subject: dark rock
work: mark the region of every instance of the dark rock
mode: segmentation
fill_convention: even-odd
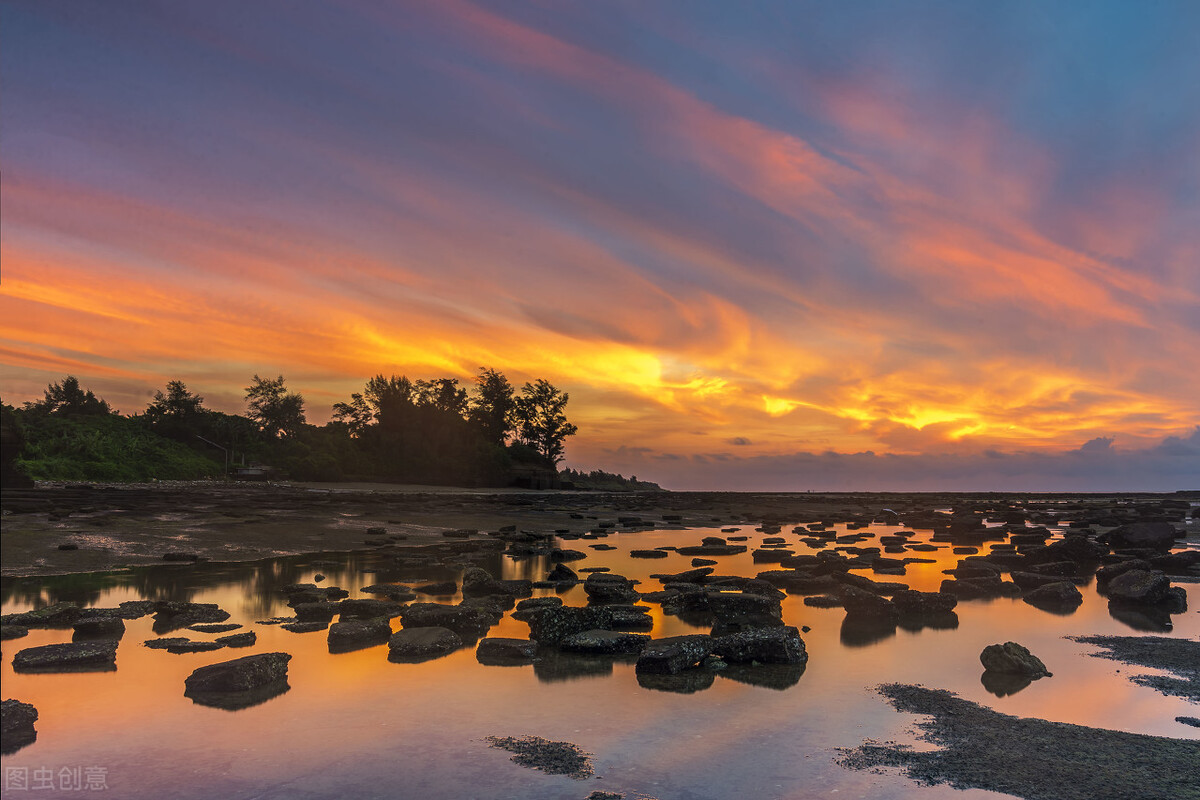
[[[110,671],[115,669],[115,660],[118,643],[112,640],[96,640],[92,641],[45,645],[21,650],[15,654],[12,661],[13,671],[20,672],[89,671]]]
[[[789,626],[779,626],[745,630],[731,634],[714,638],[711,648],[713,652],[727,662],[734,663],[793,664],[805,663],[808,658],[805,646],[797,628]]]
[[[93,639],[97,638],[118,639],[122,638],[126,630],[124,620],[118,617],[101,617],[89,619],[81,619],[73,624],[73,640]]]
[[[329,627],[329,623],[325,621],[299,621],[301,622],[284,623],[280,625],[281,629],[294,633],[310,633],[325,630]]]
[[[503,665],[526,664],[531,663],[536,655],[537,647],[537,642],[529,640],[497,637],[489,637],[480,640],[476,649],[476,658],[478,662],[487,665]]]
[[[1055,612],[1071,612],[1084,602],[1082,595],[1073,583],[1066,581],[1061,581],[1043,585],[1030,591],[1023,597],[1023,601],[1038,608]]]
[[[667,551],[654,549],[636,549],[630,551],[630,557],[644,559],[654,559],[665,558],[669,555]]]
[[[542,596],[544,597],[529,598],[519,601],[516,605],[517,611],[522,611],[550,607],[563,607],[563,601],[561,598],[552,596]]]
[[[702,634],[670,637],[651,641],[640,653],[635,669],[639,673],[674,674],[694,666],[710,654],[713,641],[712,637]]]
[[[894,621],[898,613],[894,603],[876,594],[848,585],[844,585],[839,593],[843,606],[846,610],[847,616],[864,617]]]
[[[392,634],[391,628],[387,617],[376,617],[365,619],[343,619],[329,627],[327,641],[329,651],[336,653],[348,652],[385,643]]]
[[[21,638],[28,635],[29,629],[24,626],[13,624],[0,625],[0,640],[7,640]]]
[[[287,679],[288,662],[293,658],[288,653],[275,652],[248,656],[196,669],[185,681],[185,695],[190,697],[210,693],[234,693],[247,692],[265,687]]]
[[[547,579],[554,582],[578,581],[578,574],[573,570],[562,563],[557,563],[553,569],[548,573]]]
[[[560,641],[558,646],[562,651],[598,655],[625,654],[639,654],[651,640],[650,635],[625,632],[602,630],[588,630],[568,636]]]
[[[650,576],[665,584],[670,583],[703,583],[705,578],[713,573],[713,568],[709,567],[703,567],[672,574],[655,574]]]
[[[156,603],[153,627],[154,632],[160,634],[188,627],[193,624],[223,622],[229,618],[229,613],[221,609],[215,604],[207,604],[171,601],[161,601]]]
[[[17,625],[28,629],[61,628],[71,627],[81,616],[81,610],[75,603],[65,602],[60,602],[44,608],[19,613],[4,615],[0,620],[0,624],[7,625]]]
[[[1183,535],[1173,525],[1167,522],[1136,522],[1115,528],[1107,533],[1107,538],[1110,544],[1115,547],[1146,548],[1161,550],[1169,550],[1174,544],[1176,539]]]
[[[151,649],[160,649],[175,654],[183,654],[209,651],[221,649],[225,646],[214,641],[202,641],[192,640],[185,637],[165,637],[144,641],[144,646]]]
[[[780,601],[776,598],[745,592],[718,592],[708,591],[703,596],[718,625],[728,630],[747,629],[782,625],[782,613]]]
[[[804,597],[803,601],[804,605],[819,608],[833,608],[842,607],[843,604],[841,598],[833,595],[812,595]]]
[[[389,619],[401,615],[407,607],[403,604],[385,600],[369,599],[354,599],[352,600],[343,600],[338,606],[339,619],[343,621],[354,619],[372,620],[376,618],[385,618]]]
[[[0,752],[4,755],[11,755],[36,740],[36,732],[34,725],[38,718],[38,712],[33,705],[13,699],[6,699],[0,706]]]
[[[415,592],[433,596],[447,596],[454,595],[458,590],[458,586],[456,582],[452,581],[443,581],[424,584],[415,587]]]
[[[241,633],[218,637],[214,640],[218,643],[231,648],[238,648],[252,646],[256,643],[256,633],[253,631],[247,631]]]
[[[201,557],[198,553],[190,552],[183,552],[174,551],[165,553],[162,557],[164,561],[177,562],[194,562],[199,561]]]
[[[591,573],[583,585],[590,602],[599,603],[627,603],[637,601],[640,596],[631,580],[623,576],[610,573]]]
[[[440,627],[431,627],[405,628],[391,635],[388,641],[390,661],[411,662],[422,661],[440,657],[463,647],[464,643],[460,636],[452,630]]]
[[[981,653],[980,660],[985,670],[1001,673],[1023,675],[1033,678],[1048,677],[1052,675],[1047,669],[1044,663],[1023,646],[1014,642],[989,645]]]
[[[188,630],[203,633],[222,633],[237,629],[243,626],[237,623],[223,623],[203,624],[188,626]]]
[[[1151,572],[1143,570],[1129,570],[1108,581],[1107,592],[1109,599],[1127,603],[1146,604],[1156,604],[1165,599],[1170,588],[1169,579],[1160,572]]]
[[[495,624],[499,621],[499,615],[485,607],[462,605],[448,605],[432,603],[415,603],[404,609],[400,615],[405,628],[436,627],[444,628],[454,631],[462,637],[473,640],[482,636]]]
[[[1060,561],[1069,561],[1079,564],[1088,564],[1101,562],[1108,548],[1100,546],[1083,535],[1069,535],[1062,539],[1054,541],[1044,546],[1030,548],[1025,554],[1026,559],[1032,564],[1039,564]]]
[[[328,623],[339,613],[340,603],[321,602],[302,603],[295,605],[293,609],[297,620],[303,622],[319,622]]]
[[[365,593],[383,596],[392,601],[399,602],[406,602],[416,599],[418,594],[406,586],[395,584],[382,583],[384,584],[374,584],[362,587],[360,591]]]
[[[898,613],[909,616],[926,615],[937,615],[952,611],[957,605],[958,599],[955,595],[938,592],[923,592],[912,590],[904,590],[893,594],[891,601]]]

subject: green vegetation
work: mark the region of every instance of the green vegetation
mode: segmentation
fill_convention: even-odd
[[[256,374],[246,390],[247,413],[234,416],[204,408],[204,399],[178,380],[169,381],[142,412],[123,417],[71,375],[47,387],[44,398],[19,409],[3,405],[4,483],[7,487],[28,479],[120,481],[214,479],[247,465],[270,465],[280,474],[298,480],[381,480],[428,484],[549,487],[565,481],[587,488],[658,488],[605,473],[558,473],[566,439],[578,431],[564,413],[570,396],[543,379],[524,384],[519,393],[500,371],[483,367],[469,390],[456,379],[411,380],[405,376],[375,376],[347,401],[334,404],[332,421],[320,427],[306,423],[304,397],[287,389],[284,377],[263,378]]]

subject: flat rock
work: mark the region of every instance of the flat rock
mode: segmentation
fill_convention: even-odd
[[[561,650],[569,652],[599,655],[628,654],[639,654],[651,640],[650,635],[628,632],[593,629],[574,634],[561,640],[558,645]]]
[[[385,643],[389,640],[392,632],[388,619],[384,617],[369,619],[344,619],[330,626],[328,630],[328,647],[331,652],[346,652]]]
[[[38,712],[33,705],[13,699],[6,699],[0,706],[0,754],[11,755],[36,740],[36,732],[34,725],[38,718]]]
[[[213,641],[204,641],[192,640],[185,637],[165,637],[144,641],[144,646],[151,649],[160,649],[175,654],[181,654],[212,651],[222,648],[226,645]]]
[[[807,662],[808,656],[804,643],[797,628],[790,626],[779,626],[746,630],[712,639],[712,652],[720,656],[724,661],[732,663],[789,664],[802,664]]]
[[[185,681],[185,693],[205,693],[246,692],[287,679],[288,662],[293,658],[288,653],[275,652],[248,656],[199,668],[194,671]]]
[[[14,671],[21,672],[56,671],[107,671],[115,669],[115,660],[118,643],[112,640],[94,640],[92,641],[44,645],[19,651],[13,656],[12,665]]]
[[[416,661],[439,657],[463,647],[464,643],[460,636],[451,629],[433,626],[426,627],[405,628],[392,634],[388,641],[389,651],[389,659],[395,661]]]
[[[238,648],[251,646],[257,643],[256,634],[253,630],[240,633],[218,637],[214,640],[218,643],[231,648]]]
[[[480,639],[476,649],[476,660],[484,664],[524,664],[531,663],[537,652],[537,642],[525,639],[494,637]]]
[[[637,673],[666,674],[675,674],[698,664],[712,652],[713,637],[703,634],[694,634],[671,637],[654,640],[647,644],[640,654],[635,668]]]

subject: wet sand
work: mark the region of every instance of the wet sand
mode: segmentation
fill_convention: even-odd
[[[981,788],[1033,800],[1183,800],[1200,798],[1200,742],[1129,733],[1006,715],[962,699],[949,692],[917,686],[891,684],[878,688],[897,710],[932,717],[916,724],[924,738],[942,749],[920,752],[898,745],[868,743],[847,753],[841,763],[856,770],[898,766],[910,777],[925,784],[948,784],[958,789]]]
[[[3,535],[0,539],[0,575],[19,576],[99,571],[162,561],[165,553],[189,554],[215,561],[245,561],[275,556],[363,549],[379,537],[368,529],[384,527],[387,535],[415,543],[438,540],[446,529],[493,531],[510,524],[526,530],[583,532],[602,524],[624,527],[621,517],[640,517],[657,527],[707,526],[737,522],[828,522],[869,519],[886,507],[904,510],[941,508],[968,502],[986,502],[997,495],[807,494],[695,492],[616,493],[572,491],[530,491],[370,484],[270,484],[199,482],[168,482],[152,484],[46,484],[30,490],[3,491]]]

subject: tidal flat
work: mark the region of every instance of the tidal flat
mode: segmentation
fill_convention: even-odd
[[[38,796],[79,796],[61,777],[85,770],[119,797],[585,798],[594,793],[633,798],[1054,797],[1054,786],[1102,774],[1114,797],[1192,797],[1200,729],[1179,720],[1197,716],[1189,657],[1199,638],[1200,497],[1185,495],[872,495],[432,491],[413,488],[185,485],[59,486],[4,494],[3,695],[36,709],[36,721],[10,733],[6,707],[4,773],[54,775]],[[201,668],[276,652],[271,673],[236,692],[185,692],[185,683]],[[979,655],[987,645],[1019,641],[1053,673],[1037,679],[984,672]],[[76,664],[25,670],[19,653],[74,642],[114,656],[94,669]],[[533,769],[491,743],[529,742],[587,756],[588,770]],[[1121,769],[1105,742],[1126,747],[1138,768]],[[1030,769],[1033,752],[1055,761],[1059,771]],[[1020,731],[1046,730],[1046,748]]]

